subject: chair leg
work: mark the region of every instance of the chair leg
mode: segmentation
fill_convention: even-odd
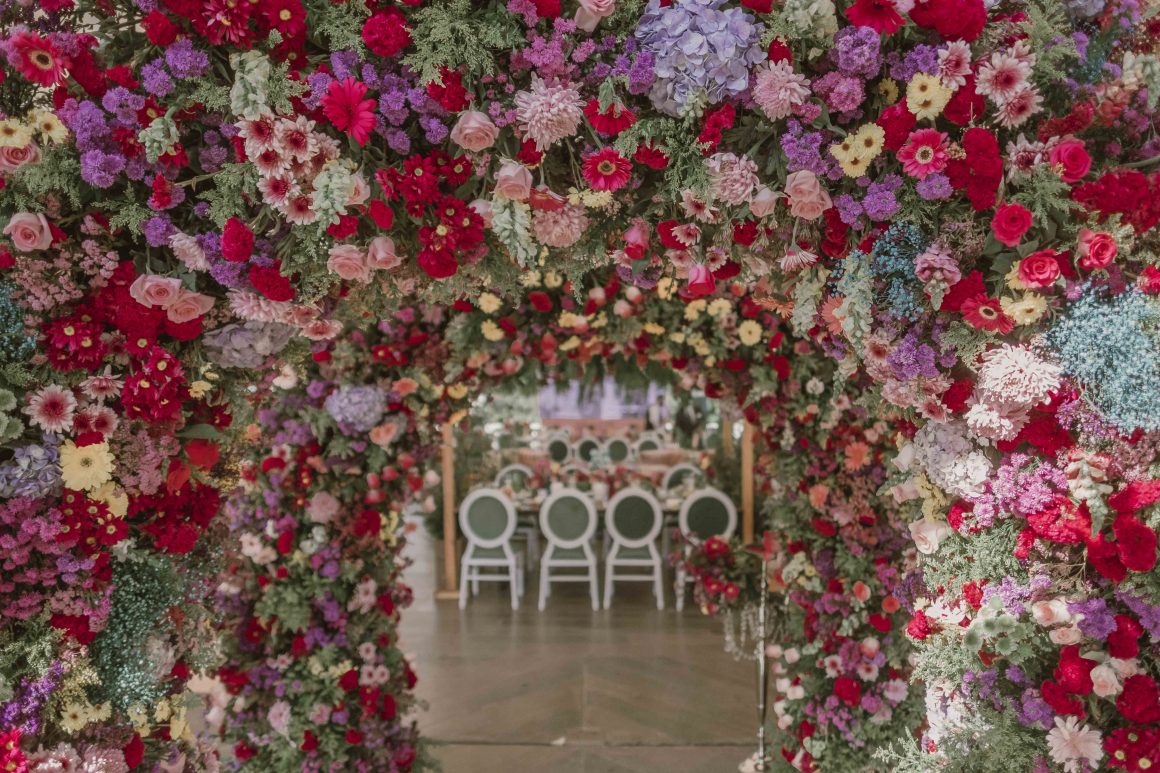
[[[540,566],[540,581],[538,607],[539,611],[544,611],[550,587],[550,581],[549,566],[546,561],[541,561]]]
[[[529,535],[528,541],[529,555],[529,561],[532,567],[536,565],[541,561],[540,550],[540,545],[539,534],[533,531]]]
[[[675,599],[676,609],[678,612],[683,611],[685,599],[685,590],[686,578],[684,570],[679,566],[676,571],[676,575],[674,585]]]
[[[509,562],[508,567],[510,574],[509,579],[509,583],[511,594],[511,605],[513,610],[517,610],[519,606],[519,577],[517,563],[514,559]]]
[[[663,610],[665,606],[662,565],[659,559],[654,565],[654,592],[656,596],[657,610]]]
[[[594,557],[589,565],[589,580],[592,609],[596,611],[600,609],[598,572]]]
[[[460,566],[461,576],[459,599],[459,606],[460,610],[465,609],[467,601],[468,583],[469,577],[470,565],[466,561],[462,561]]]
[[[614,568],[612,563],[606,563],[605,570],[605,581],[603,605],[605,609],[609,609],[611,605],[614,577]]]
[[[472,585],[472,592],[473,596],[478,596],[481,588],[481,584],[479,578],[479,572],[482,570],[477,570],[475,574],[473,574]]]

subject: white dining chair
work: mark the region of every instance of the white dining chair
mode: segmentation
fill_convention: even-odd
[[[656,541],[663,524],[662,507],[655,497],[643,488],[632,486],[623,489],[613,496],[609,502],[604,514],[605,527],[612,540],[606,559],[605,570],[604,607],[610,608],[615,581],[652,581],[658,610],[664,608],[663,563]],[[647,574],[633,570],[646,569]]]
[[[527,563],[529,567],[535,566],[539,561],[540,551],[540,532],[535,518],[517,513],[517,527],[516,536],[524,541],[527,547]],[[524,490],[534,477],[534,472],[530,467],[517,463],[506,465],[495,475],[494,484],[495,488],[502,489],[511,486],[513,490]]]
[[[738,516],[736,506],[728,495],[716,488],[706,487],[697,490],[683,503],[678,515],[679,530],[686,540],[700,544],[709,538],[716,536],[727,540],[731,538],[737,526]],[[692,579],[685,570],[684,561],[677,564],[674,585],[677,611],[683,610],[686,586]],[[689,549],[686,543],[685,552],[686,557]]]
[[[602,448],[601,443],[596,439],[589,436],[584,436],[576,443],[574,455],[577,459],[585,463],[591,463],[593,459]]]
[[[620,438],[611,438],[604,444],[604,451],[608,461],[614,464],[619,464],[628,461],[632,452],[632,448],[626,439]]]
[[[540,566],[540,582],[538,608],[544,610],[551,591],[551,582],[588,582],[593,610],[599,610],[599,597],[597,559],[590,543],[596,530],[598,519],[596,507],[590,496],[575,488],[564,488],[550,495],[540,508],[540,525],[547,542]],[[584,573],[553,573],[552,569],[569,570],[586,569]]]
[[[636,458],[640,458],[641,452],[646,451],[659,450],[661,447],[661,441],[653,434],[649,433],[639,437],[633,445],[633,453]]]
[[[468,542],[461,561],[460,609],[465,609],[469,587],[473,595],[478,595],[480,582],[485,581],[509,582],[511,586],[511,605],[513,610],[518,609],[520,596],[524,593],[523,557],[512,549],[511,539],[517,527],[517,514],[513,502],[497,488],[482,488],[470,492],[460,506],[458,517],[460,528]],[[484,572],[489,569],[501,570],[493,573]]]
[[[703,471],[695,465],[688,463],[679,463],[670,467],[665,473],[662,480],[662,489],[669,490],[682,486],[684,482],[687,478],[692,477],[699,486],[704,480],[705,476]]]
[[[567,433],[556,433],[549,437],[545,447],[549,455],[549,459],[556,464],[562,464],[566,463],[572,459],[573,451],[571,440]]]

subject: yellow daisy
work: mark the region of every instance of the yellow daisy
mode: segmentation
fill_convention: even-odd
[[[502,305],[501,300],[493,294],[488,292],[483,292],[478,298],[477,305],[480,310],[488,314],[494,314]]]
[[[497,342],[503,339],[505,335],[503,330],[495,323],[490,320],[485,320],[481,325],[481,331],[486,340],[493,342]]]
[[[738,337],[742,344],[749,346],[757,344],[762,339],[762,329],[759,323],[753,320],[745,320],[738,326]]]
[[[49,111],[38,110],[32,112],[28,118],[30,124],[40,135],[42,139],[48,140],[56,144],[62,143],[68,139],[68,130],[56,114]]]
[[[937,76],[919,72],[914,75],[907,87],[906,97],[908,110],[915,115],[918,120],[929,119],[933,120],[941,114],[953,94],[951,90],[945,87]]]
[[[1029,325],[1035,323],[1046,313],[1047,307],[1046,299],[1040,295],[1028,292],[1019,299],[1001,297],[1000,302],[1003,311],[1011,317],[1017,325]]]
[[[6,147],[23,148],[29,145],[33,140],[33,132],[31,128],[14,119],[0,120],[0,147]]]

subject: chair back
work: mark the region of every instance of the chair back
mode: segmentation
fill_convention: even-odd
[[[681,486],[687,478],[691,477],[698,483],[704,482],[704,473],[697,467],[688,463],[680,463],[673,466],[665,473],[662,484],[662,489],[669,490]]]
[[[605,451],[610,461],[615,464],[623,462],[629,459],[632,450],[628,442],[622,438],[610,438],[605,445]]]
[[[523,488],[534,476],[533,470],[529,467],[522,464],[514,463],[506,466],[499,471],[495,477],[494,484],[496,488],[501,488],[507,485],[511,485],[515,488]]]
[[[470,492],[459,507],[459,526],[469,542],[487,548],[499,547],[509,542],[517,526],[517,513],[514,505],[508,497],[496,488],[481,488]]]
[[[564,488],[550,495],[543,503],[540,510],[540,526],[550,543],[565,548],[580,547],[589,541],[595,533],[598,520],[596,505],[588,495],[576,488]]]
[[[589,437],[582,437],[576,445],[575,453],[577,458],[585,462],[591,462],[592,458],[600,448],[600,443],[595,438]]]
[[[634,451],[639,458],[641,451],[651,451],[661,449],[660,441],[655,436],[643,436],[637,440],[634,446]]]
[[[568,461],[572,455],[572,447],[567,436],[562,434],[552,436],[549,440],[546,447],[551,461],[555,463],[562,464]]]
[[[631,486],[621,490],[610,499],[605,511],[605,526],[616,542],[628,547],[643,547],[655,541],[663,527],[663,509],[654,495],[641,487]]]
[[[700,488],[686,499],[679,512],[678,520],[681,533],[696,538],[699,542],[715,536],[727,539],[732,536],[736,528],[738,519],[736,506],[724,492],[712,487]]]

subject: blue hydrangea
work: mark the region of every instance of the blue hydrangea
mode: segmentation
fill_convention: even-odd
[[[26,497],[31,498],[41,498],[59,490],[61,483],[58,448],[50,437],[46,436],[43,444],[35,444],[16,448],[11,459],[0,466],[0,498]]]
[[[691,106],[694,110],[706,104],[714,104],[747,91],[751,67],[767,58],[761,43],[763,27],[751,14],[739,7],[722,8],[725,0],[676,0],[668,7],[661,7],[659,0],[650,0],[635,34],[642,50],[655,56],[654,70],[657,77],[650,91],[650,98],[657,109],[674,116],[682,115]]]
[[[916,320],[922,313],[926,304],[922,284],[915,274],[915,259],[929,245],[929,241],[920,229],[908,223],[895,223],[875,242],[871,255],[871,270],[875,276],[880,310],[895,319]]]
[[[1084,396],[1110,423],[1126,433],[1140,429],[1152,431],[1160,430],[1160,348],[1155,337],[1160,320],[1160,304],[1137,290],[1132,290],[1109,299],[1095,289],[1089,289],[1070,305],[1062,319],[1047,335],[1048,344],[1056,351],[1065,374],[1076,380],[1084,389]]]

